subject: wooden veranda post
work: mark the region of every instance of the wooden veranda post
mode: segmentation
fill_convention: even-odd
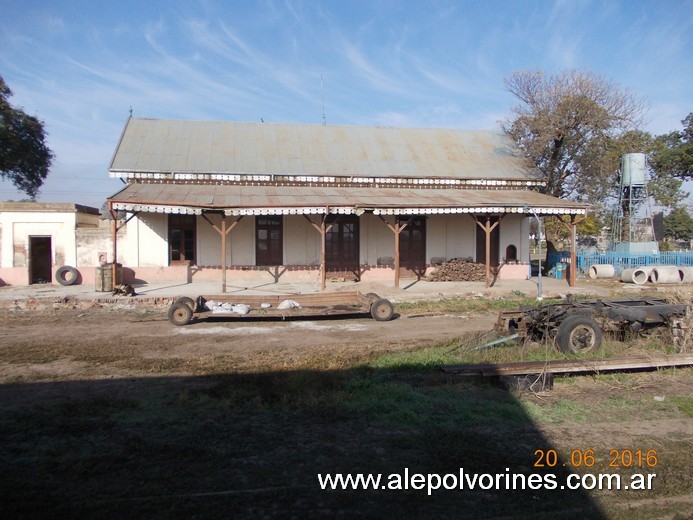
[[[226,236],[235,228],[238,223],[242,220],[243,216],[240,216],[231,222],[230,225],[227,224],[226,213],[222,211],[221,218],[221,227],[215,225],[203,212],[201,215],[213,228],[218,233],[221,235],[221,259],[222,281],[222,293],[226,293],[227,279],[226,248]]]
[[[490,287],[491,285],[490,259],[491,245],[491,233],[500,223],[500,219],[491,225],[490,216],[486,216],[486,222],[484,223],[480,222],[478,218],[475,216],[475,220],[477,224],[484,230],[485,234],[485,256],[486,278],[486,287]]]
[[[326,289],[326,232],[327,234],[326,225],[326,221],[327,215],[325,215],[322,220],[320,228],[321,236],[321,290]]]
[[[570,236],[570,271],[568,281],[570,287],[575,287],[576,283],[577,264],[576,255],[576,226],[587,218],[586,217],[576,220],[576,215],[570,215],[570,223],[565,222],[561,216],[557,216],[558,220],[568,229]]]
[[[394,254],[394,271],[395,269],[394,278],[394,283],[395,287],[399,288],[400,284],[400,260],[401,262],[400,253],[400,234],[401,230],[399,221],[396,221],[393,231],[394,231],[394,240],[395,244],[394,249],[395,249]]]
[[[113,252],[112,275],[112,281],[113,287],[114,289],[117,281],[117,233],[118,229],[117,222],[117,213],[113,209],[112,202],[108,201],[108,206],[109,212],[112,218],[112,234]]]
[[[226,214],[222,212],[221,229],[221,258],[222,280],[222,293],[226,292],[227,281],[226,256],[226,239],[227,229]]]
[[[415,217],[411,217],[406,223],[402,224],[396,218],[395,225],[391,224],[381,215],[378,216],[394,234],[395,244],[394,258],[395,266],[394,264],[395,276],[394,283],[395,287],[399,288],[400,282],[400,233],[406,229],[413,219]]]
[[[119,226],[117,220],[117,211],[113,210],[112,203],[110,200],[108,203],[108,210],[112,219],[112,232],[113,252],[112,275],[112,284],[114,289],[117,284],[117,235],[118,231],[127,225],[129,221],[138,215],[139,211],[133,213],[125,219],[123,223]]]
[[[306,215],[303,216],[311,225],[317,231],[321,234],[321,290],[326,290],[326,235],[332,228],[334,224],[327,225],[327,219],[329,215],[329,208],[326,209],[320,225],[315,223]]]

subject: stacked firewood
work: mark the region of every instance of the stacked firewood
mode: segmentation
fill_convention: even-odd
[[[476,263],[470,258],[455,258],[441,264],[428,276],[428,280],[433,281],[484,281],[486,276],[486,269],[485,264]]]

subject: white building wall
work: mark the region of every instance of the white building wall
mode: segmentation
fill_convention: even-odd
[[[29,236],[50,236],[52,249],[51,258],[54,266],[69,265],[76,265],[76,246],[75,242],[76,214],[72,212],[2,212],[0,217],[3,232],[1,237],[2,241],[0,267],[6,268],[19,267],[26,267],[29,255]]]
[[[430,263],[432,257],[443,258],[449,260],[454,258],[475,257],[475,228],[476,224],[471,216],[462,214],[452,215],[433,215],[428,217],[426,225],[426,239],[427,245],[426,260]]]
[[[255,229],[255,217],[246,216],[241,219],[226,236],[226,266],[239,265],[254,265],[255,261],[254,235]],[[196,222],[197,252],[197,266],[221,266],[221,235],[208,221],[201,217],[197,217]],[[221,231],[222,221],[221,215],[207,215],[208,219]],[[234,217],[227,217],[227,231],[235,221]]]
[[[283,226],[284,232],[283,240],[284,254],[284,263],[287,265],[320,265],[321,259],[321,235],[303,216],[297,215],[284,216]],[[321,222],[321,217],[312,216],[312,221],[317,224]]]
[[[230,248],[230,258],[227,253],[227,259],[228,265],[255,265],[255,242],[254,238],[255,232],[255,221],[254,217],[244,217],[227,236],[227,244]],[[221,236],[217,233],[217,237],[215,250],[219,252]],[[216,253],[217,260],[216,265],[220,264],[220,254]],[[227,218],[227,226],[228,224],[228,216]]]
[[[119,247],[119,261],[131,266],[151,267],[168,265],[168,216],[163,214],[151,214],[143,213],[129,222],[123,247]],[[432,215],[427,218],[426,231],[426,259],[429,263],[433,257],[452,258],[476,257],[476,223],[470,215],[456,214],[452,215]],[[283,265],[306,265],[315,266],[320,264],[321,250],[320,235],[302,215],[283,216]],[[376,216],[367,213],[360,218],[360,263],[367,265],[377,265],[378,259],[394,257],[394,233]],[[226,262],[228,266],[255,266],[255,217],[247,216],[242,219],[227,236]],[[518,260],[525,262],[529,254],[528,238],[529,220],[519,215],[509,215],[501,220],[499,259],[504,259],[506,247],[510,244],[516,245],[518,252]],[[203,217],[198,217],[196,226],[197,242],[197,265],[202,266],[219,266],[221,262],[220,256],[221,236]],[[221,228],[221,215],[207,216],[217,227]],[[313,221],[317,224],[321,220],[314,216]],[[388,221],[394,224],[394,217],[389,217]],[[233,219],[227,217],[227,226]]]
[[[221,236],[203,217],[196,217],[196,224],[197,250],[197,264],[200,266],[217,266],[221,265]],[[221,215],[207,215],[210,221],[221,230]],[[230,249],[229,235],[227,235],[226,260],[228,266],[230,263]],[[231,233],[232,236],[235,232],[235,228]],[[227,224],[230,222],[227,216]]]
[[[168,266],[168,214],[141,213],[127,223],[127,232],[126,247],[118,251],[118,261],[127,266],[152,267]]]
[[[506,248],[512,244],[517,248],[517,260],[523,262],[527,262],[529,257],[528,239],[529,233],[529,220],[521,215],[508,215],[501,220],[500,227],[500,240],[499,261],[504,262],[506,255]]]
[[[75,267],[93,267],[98,265],[103,262],[112,262],[112,233],[111,222],[107,220],[101,228],[77,228],[76,233],[76,245],[77,257]],[[130,250],[127,246],[127,229],[121,229],[118,233],[118,256],[121,263],[133,266],[137,264],[130,262],[126,253]]]
[[[387,257],[394,258],[394,234],[386,224],[381,219],[374,215],[370,214],[365,214],[360,219],[360,264],[377,265],[378,259]],[[386,220],[392,224],[396,223],[394,217],[386,217]]]

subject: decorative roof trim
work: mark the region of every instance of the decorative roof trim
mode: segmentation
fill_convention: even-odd
[[[113,208],[120,211],[135,212],[200,215],[204,212],[218,212],[222,211],[229,216],[301,215],[330,214],[361,215],[367,212],[371,212],[376,215],[434,215],[457,214],[504,214],[508,213],[525,215],[533,212],[542,215],[586,215],[586,208],[566,208],[530,207],[526,210],[524,206],[511,205],[451,207],[401,207],[393,208],[327,207],[322,206],[300,207],[266,207],[244,208],[212,208],[172,206],[157,204],[135,203],[120,203],[114,202]]]
[[[109,177],[130,180],[179,181],[214,182],[224,183],[229,182],[250,182],[273,183],[281,182],[296,183],[318,183],[330,185],[339,183],[392,185],[443,186],[468,186],[481,187],[485,186],[502,187],[527,187],[542,186],[542,181],[527,179],[467,179],[395,177],[323,176],[312,176],[293,174],[270,174],[264,175],[240,173],[235,174],[210,172],[204,174],[180,172],[142,172],[110,171]]]

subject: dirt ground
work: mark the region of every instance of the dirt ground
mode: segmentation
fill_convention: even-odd
[[[244,371],[306,367],[328,369],[346,359],[354,359],[451,340],[471,331],[487,331],[493,327],[496,315],[418,315],[400,316],[389,322],[377,322],[369,317],[351,317],[344,319],[288,320],[248,320],[238,321],[211,318],[180,327],[171,325],[166,316],[166,307],[122,308],[111,306],[107,308],[78,309],[18,310],[2,313],[0,335],[0,382],[62,379],[140,376],[155,360],[169,367],[165,372],[184,375],[197,373],[196,368],[207,359],[223,356],[231,369]]]
[[[207,385],[197,377],[232,372],[240,374],[271,371],[336,370],[389,353],[408,351],[448,342],[452,347],[459,336],[491,330],[497,314],[469,315],[403,315],[384,323],[364,317],[331,320],[243,321],[207,320],[176,328],[167,321],[165,305],[138,306],[116,305],[86,307],[67,304],[0,309],[0,414],[66,401],[71,402],[84,396],[114,399],[131,391],[126,382],[159,377],[168,379],[161,391],[169,391],[172,378],[180,378],[180,385]],[[565,456],[575,450],[595,450],[602,461],[607,461],[611,450],[659,450],[662,462],[672,466],[663,495],[637,495],[630,501],[614,494],[598,496],[605,517],[664,518],[687,518],[693,507],[690,466],[693,441],[693,420],[690,415],[693,380],[691,369],[608,378],[573,378],[556,384],[551,391],[520,397],[539,416],[536,426],[547,443]],[[561,406],[569,408],[572,402],[595,411],[576,422],[574,414],[563,420],[557,414]],[[627,403],[627,410],[645,403],[642,416],[622,416],[617,403]],[[529,446],[527,458],[531,463],[534,451],[545,446]],[[680,413],[674,404],[682,402],[688,413]],[[544,409],[555,415],[541,420]],[[30,391],[16,391],[30,384]],[[99,380],[98,388],[87,383]]]

